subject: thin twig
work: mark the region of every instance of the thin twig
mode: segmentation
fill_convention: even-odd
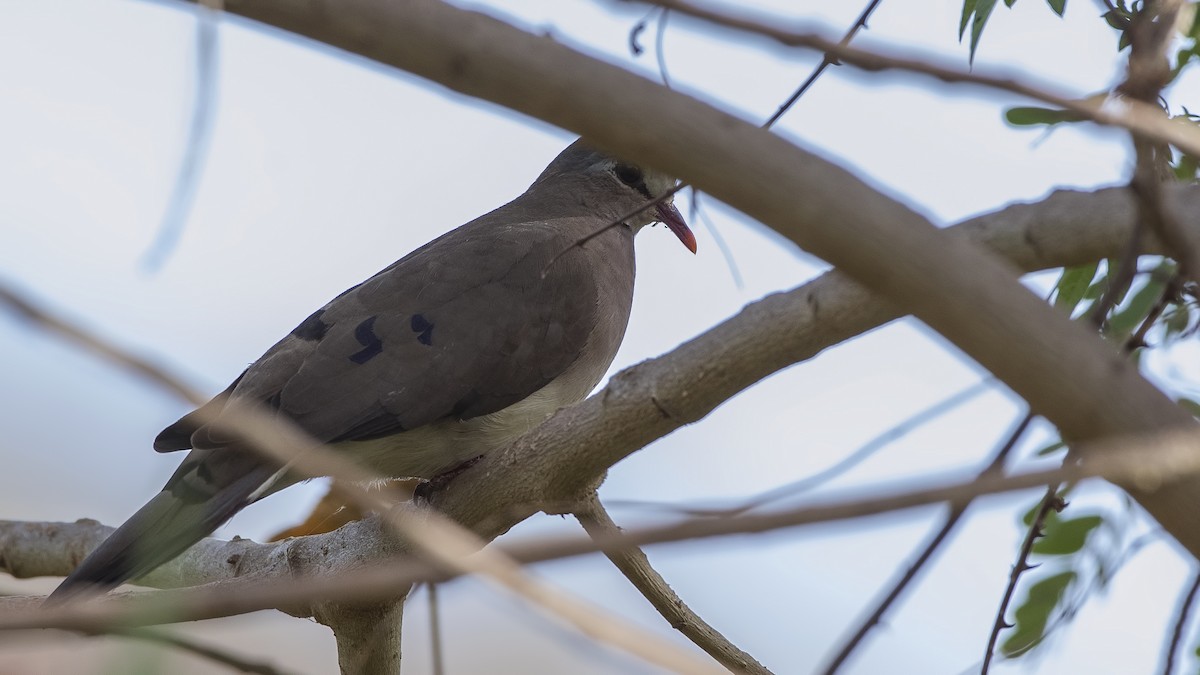
[[[436,583],[428,583],[426,585],[429,614],[431,653],[431,671],[433,675],[444,675],[445,671],[444,662],[444,645],[441,631],[440,602]]]
[[[1137,537],[1113,558],[1107,573],[1110,578],[1114,577],[1130,560],[1150,543],[1164,535],[1165,531],[1160,528]],[[1026,653],[1033,647],[1043,642],[1056,632],[1063,629],[1069,622],[1069,616],[1078,612],[1082,605],[1082,600],[1078,600],[1073,606],[1062,612],[1049,623],[1037,640],[1027,645],[1022,645],[1021,650],[1013,655],[1018,655]],[[1084,596],[1092,593],[1099,588],[1099,577],[1095,576],[1089,581],[1088,586],[1079,596]],[[974,666],[963,671],[970,671]]]
[[[163,366],[152,362],[106,340],[59,315],[43,308],[42,304],[17,291],[7,284],[0,282],[0,305],[6,306],[21,318],[30,322],[42,329],[57,335],[99,357],[139,376],[178,398],[193,405],[202,405],[208,399]]]
[[[550,259],[544,267],[541,275],[544,279],[550,268],[564,255],[603,234],[609,230],[622,225],[629,219],[672,198],[676,194],[689,186],[685,183],[679,183],[658,197],[651,199],[621,215],[596,230],[573,242]]]
[[[849,657],[865,639],[868,633],[881,622],[886,613],[918,575],[962,519],[971,502],[951,507],[938,531],[932,536],[906,571],[879,600],[870,614],[860,623],[858,628],[844,644],[823,672],[830,675],[838,671]],[[1007,458],[1034,419],[1033,411],[1028,411],[1008,435],[1005,441],[994,453],[988,464],[978,475],[979,479],[1000,474]]]
[[[828,52],[823,55],[821,62],[806,79],[789,97],[763,125],[764,128],[770,128],[799,100],[823,73],[828,66],[838,63]],[[840,46],[847,46],[861,29],[865,28],[869,18],[883,0],[871,0],[863,10],[847,32],[839,42]]]
[[[1176,619],[1169,639],[1163,650],[1163,662],[1162,675],[1173,675],[1175,657],[1182,639],[1182,635],[1187,623],[1197,595],[1200,590],[1200,571],[1193,575],[1192,582],[1180,599],[1176,612]]]
[[[988,673],[1000,632],[1004,629],[1013,626],[1004,618],[1020,577],[1025,571],[1033,568],[1028,563],[1028,558],[1037,539],[1043,536],[1043,525],[1051,510],[1060,511],[1065,505],[1058,493],[1061,482],[1050,482],[1021,546],[1016,563],[1012,567],[1007,584],[990,633],[981,668],[981,675]]]
[[[264,662],[250,661],[234,655],[227,651],[199,643],[179,635],[163,631],[144,628],[122,628],[113,626],[104,632],[116,635],[171,647],[223,665],[235,671],[263,675],[285,675],[285,671]]]
[[[1200,157],[1200,131],[1194,124],[1168,119],[1158,106],[1127,98],[1117,101],[1091,101],[1053,92],[1007,76],[986,74],[977,69],[969,71],[957,67],[938,65],[931,60],[879,53],[843,45],[815,33],[791,31],[769,24],[746,18],[728,15],[682,0],[645,0],[661,7],[731,29],[760,35],[790,47],[811,49],[829,53],[839,61],[870,72],[894,70],[927,76],[949,84],[968,84],[1004,91],[1035,100],[1075,113],[1084,119],[1106,126],[1121,127],[1149,140],[1172,144],[1191,155]]]
[[[650,563],[644,552],[635,545],[618,551],[605,551],[606,556],[665,619],[674,628],[732,672],[739,673],[769,675],[770,671],[747,653],[740,649],[688,607]],[[594,492],[573,510],[573,514],[590,536],[596,539],[620,535],[621,529],[611,518]]]
[[[831,466],[798,480],[773,488],[747,499],[738,505],[724,508],[704,508],[646,501],[626,500],[611,501],[610,505],[642,507],[693,516],[714,517],[727,517],[745,513],[816,488],[842,475],[911,431],[949,412],[989,389],[994,380],[989,378],[948,397],[914,414],[892,427],[878,434]]]
[[[217,84],[218,44],[220,0],[205,0],[198,3],[196,11],[195,73],[191,120],[184,152],[157,236],[143,257],[143,267],[152,271],[159,269],[180,240],[190,211],[194,202],[204,163],[211,146]]]
[[[671,88],[671,84],[666,61],[665,48],[665,37],[669,11],[664,9],[658,18],[656,34],[655,49],[657,62],[663,84],[666,88]]]
[[[728,244],[713,220],[709,217],[707,209],[702,209],[700,197],[702,193],[693,187],[690,196],[690,210],[689,217],[691,221],[700,220],[704,225],[706,230],[712,238],[725,261],[735,286],[739,290],[744,290],[744,281],[732,250]]]

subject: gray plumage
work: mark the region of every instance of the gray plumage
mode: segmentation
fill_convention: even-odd
[[[629,318],[634,280],[633,236],[644,225],[661,220],[694,252],[694,238],[668,199],[577,247],[575,243],[672,188],[674,179],[613,160],[578,141],[563,151],[519,198],[428,243],[325,305],[272,347],[223,392],[204,406],[206,414],[218,414],[230,398],[268,405],[307,432],[384,476],[430,478],[523,434],[560,407],[579,401],[597,384],[616,354]],[[156,568],[207,535],[244,506],[296,481],[254,452],[213,431],[193,412],[165,429],[154,441],[158,452],[191,449],[164,489],[99,546],[51,595],[56,602],[85,589],[107,589]]]

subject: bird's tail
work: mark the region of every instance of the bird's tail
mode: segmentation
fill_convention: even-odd
[[[256,490],[269,480],[274,470],[265,466],[256,466],[227,484],[211,490],[196,490],[188,481],[172,479],[165,488],[132,516],[85,558],[82,562],[48,597],[46,604],[57,604],[84,593],[105,591],[144,574],[169,561],[209,534],[251,501]]]

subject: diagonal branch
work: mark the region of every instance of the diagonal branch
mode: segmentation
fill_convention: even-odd
[[[1037,539],[1043,536],[1043,526],[1051,511],[1061,511],[1066,504],[1058,494],[1062,482],[1051,482],[1048,486],[1022,542],[1017,559],[1011,568],[1008,581],[989,635],[981,668],[981,675],[988,674],[1000,633],[1005,629],[1013,626],[1006,621],[1007,610],[1014,594],[1019,579],[1024,572],[1037,566],[1027,563]]]
[[[769,128],[775,124],[809,89],[830,65],[838,64],[837,58],[827,52],[823,56],[821,62],[793,93],[785,100],[765,123],[764,127]],[[847,46],[860,30],[867,27],[867,21],[883,0],[871,0],[864,8],[857,18],[838,43],[841,47]]]
[[[961,521],[971,503],[967,503],[951,507],[938,530],[929,540],[909,567],[876,604],[873,609],[822,672],[828,675],[836,673],[858,647],[862,644],[870,630],[880,623],[887,612],[917,576]],[[1033,415],[1027,412],[1009,434],[1005,441],[994,453],[987,466],[978,474],[977,479],[1001,474],[1008,456],[1033,420]]]
[[[217,663],[235,671],[260,675],[286,675],[283,671],[267,663],[252,661],[235,655],[224,649],[217,648],[168,632],[143,628],[131,628],[125,629],[115,628],[110,631],[115,635],[171,647]]]
[[[1178,649],[1198,592],[1200,592],[1200,573],[1193,574],[1193,580],[1181,597],[1176,612],[1176,618],[1169,640],[1163,649],[1163,660],[1162,675],[1173,675],[1175,656]]]
[[[607,557],[664,618],[673,627],[732,672],[763,675],[770,675],[770,671],[749,654],[740,649],[688,607],[650,563],[644,552],[635,546],[621,549],[604,551]],[[598,540],[611,539],[620,535],[621,529],[611,518],[594,492],[573,510],[573,514],[592,538]]]
[[[174,396],[194,405],[200,406],[208,399],[164,367],[105,340],[65,318],[44,310],[38,302],[8,285],[0,283],[0,308],[5,308],[21,319],[27,321],[64,339],[104,360],[114,364],[146,380]]]

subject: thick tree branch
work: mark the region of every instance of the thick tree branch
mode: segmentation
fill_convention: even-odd
[[[429,0],[389,3],[372,0],[230,0],[227,10],[370,58],[575,131],[616,154],[666,171],[746,212],[928,323],[1011,387],[1072,441],[1196,425],[1194,419],[1163,395],[1088,328],[1071,323],[1014,281],[1013,270],[961,239],[946,237],[915,211],[872,188],[847,171],[746,122],[611,65],[589,58],[549,39],[527,34],[492,18]],[[614,378],[604,395],[574,408],[528,436],[522,445],[563,447],[552,439],[569,425],[624,416],[628,423],[614,430],[608,449],[571,456],[573,479],[555,486],[536,479],[507,487],[486,474],[516,457],[511,450],[497,453],[457,480],[461,487],[440,504],[460,522],[481,524],[485,535],[499,534],[515,520],[496,516],[496,504],[529,504],[555,491],[574,498],[608,465],[679,424],[696,420],[712,406],[698,405],[698,414],[677,413],[669,421],[644,406],[654,396],[669,411],[695,407],[690,398],[710,399],[711,390],[695,395],[697,382],[683,383],[676,377],[645,377],[645,365]],[[1200,528],[1195,527],[1194,514],[1200,511],[1200,478],[1192,477],[1148,491],[1129,490],[1192,554],[1200,554]],[[554,474],[550,452],[522,454],[523,468]],[[697,374],[716,385],[742,376],[702,366]],[[680,350],[692,357],[691,343]]]
[[[332,629],[336,639],[340,672],[344,675],[379,675],[400,673],[403,611],[405,602],[392,601],[348,606],[343,603],[320,603],[314,606],[314,619]]]
[[[1200,475],[1200,430],[1189,429],[1094,441],[1081,462],[1054,469],[1004,477],[985,477],[918,490],[892,491],[880,488],[869,493],[883,496],[842,499],[820,505],[719,519],[703,518],[633,530],[614,537],[595,539],[565,537],[502,548],[515,560],[528,563],[652,543],[758,533],[809,524],[850,519],[942,503],[959,506],[980,496],[1025,489],[1054,482],[1076,482],[1097,476],[1149,489],[1182,476]],[[204,587],[129,596],[108,596],[89,603],[41,608],[41,597],[0,597],[0,630],[54,628],[99,633],[112,624],[125,627],[222,617],[270,608],[284,608],[334,601],[342,605],[367,604],[390,599],[392,595],[418,581],[440,581],[448,578],[443,568],[410,558],[387,564],[363,565],[360,558],[347,573],[296,580],[241,578]],[[379,519],[373,518],[342,529],[379,527]],[[324,535],[303,538],[320,540]]]
[[[307,435],[302,429],[268,412],[231,399],[220,412],[205,419],[201,408],[199,421],[213,427],[217,433],[229,435],[293,473],[305,476],[331,476],[333,489],[362,510],[379,512],[385,525],[402,540],[398,551],[427,560],[451,575],[474,574],[498,588],[512,594],[595,639],[674,672],[695,673],[715,672],[715,668],[671,643],[637,629],[615,615],[529,574],[522,566],[499,549],[485,547],[490,539],[481,538],[469,529],[432,510],[404,505],[394,506],[384,497],[360,487],[380,478]],[[354,636],[353,647],[338,651],[352,668],[347,673],[367,675],[394,672],[388,669],[394,660],[398,665],[400,640],[399,625],[378,629],[364,636]],[[373,618],[399,618],[403,603],[390,607],[378,602],[360,611],[337,602],[335,607],[315,611],[317,619],[343,628],[340,635],[371,626]]]
[[[1126,80],[1117,88],[1130,98],[1152,107],[1157,107],[1161,92],[1171,80],[1171,68],[1168,62],[1170,45],[1177,33],[1176,27],[1182,7],[1182,0],[1148,0],[1134,15],[1128,34],[1132,39]],[[1133,138],[1136,160],[1131,187],[1140,198],[1141,219],[1168,247],[1185,277],[1195,279],[1200,261],[1200,238],[1188,236],[1187,230],[1181,227],[1174,212],[1162,202],[1162,184],[1175,180],[1170,169],[1171,150],[1166,144],[1140,137],[1135,134]]]
[[[770,675],[770,671],[749,654],[740,649],[688,607],[650,563],[645,553],[635,546],[623,549],[606,551],[606,556],[663,617],[673,627],[732,672],[749,674]],[[592,494],[573,510],[573,514],[590,536],[598,540],[612,539],[620,534],[621,529],[611,518],[597,496]]]

